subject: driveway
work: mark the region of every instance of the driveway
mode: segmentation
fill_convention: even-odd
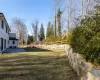
[[[9,48],[7,49],[2,52],[6,53],[19,52],[27,52],[22,48]]]

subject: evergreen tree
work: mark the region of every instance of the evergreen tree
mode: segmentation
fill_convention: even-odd
[[[54,33],[55,35],[55,32],[53,24],[52,25],[49,21],[47,28],[46,37],[46,41],[51,43],[56,41],[54,40],[56,39]]]
[[[54,34],[55,34],[54,31],[54,27],[52,23],[51,28],[51,33],[53,37],[55,37]]]
[[[61,15],[62,13],[59,7],[57,15],[58,27],[58,36],[61,40]]]
[[[42,41],[45,37],[44,33],[44,29],[43,24],[41,24],[40,33],[40,41]]]
[[[88,61],[89,61],[94,64],[96,65],[100,64],[100,13],[99,13],[100,11],[99,6],[95,6],[97,7],[94,7],[92,11],[93,13],[91,15],[87,16],[86,17],[82,19],[81,24],[82,25],[76,26],[73,30],[71,39],[70,43],[71,41],[71,46],[75,52],[77,52],[85,56],[83,57]]]
[[[51,24],[49,21],[47,28],[46,37],[46,38],[51,36],[52,35]]]
[[[27,44],[30,44],[34,42],[35,40],[35,36],[32,36],[28,35],[28,39]]]

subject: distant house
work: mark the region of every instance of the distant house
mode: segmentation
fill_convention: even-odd
[[[9,36],[9,47],[12,48],[16,48],[18,45],[18,39],[16,38],[16,34],[14,33],[10,33]]]
[[[16,39],[16,36],[9,36],[11,35],[10,31],[11,32],[10,28],[3,13],[0,13],[0,52],[12,46],[12,47],[17,47],[17,45],[16,40],[18,43],[18,39]],[[12,34],[13,34],[13,33],[12,32]],[[14,35],[15,35],[15,34],[14,33]],[[14,45],[14,44],[15,44],[16,45]],[[13,44],[13,45],[12,45],[12,44]]]

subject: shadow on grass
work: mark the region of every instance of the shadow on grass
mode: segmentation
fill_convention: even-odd
[[[10,53],[14,53],[27,52],[53,52],[50,50],[40,48],[34,47],[30,48],[32,47],[27,47],[25,48],[18,48],[12,49],[14,48],[9,48],[3,51],[2,54],[5,54],[8,53],[6,54]]]
[[[0,58],[0,80],[78,80],[76,73],[71,69],[73,68],[70,68],[68,61],[66,58],[66,56],[51,56],[47,55],[49,56],[32,55],[28,55],[24,54],[26,55],[21,55],[12,57]]]
[[[25,47],[27,48],[23,48],[28,52],[50,52],[52,50],[43,49],[43,48],[31,47],[33,48],[29,47]]]
[[[27,52],[22,48],[9,48],[7,49],[3,51],[2,50],[2,54],[7,53],[16,53],[23,52]]]

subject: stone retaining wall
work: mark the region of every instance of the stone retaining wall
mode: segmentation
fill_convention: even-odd
[[[65,49],[66,47],[66,45],[58,45],[54,44],[56,45],[34,45],[37,47],[48,49]]]
[[[81,80],[100,80],[100,70],[95,68],[94,66],[89,63],[87,63],[81,55],[77,53],[73,53],[72,48],[70,46],[66,48],[66,54],[69,60],[69,62],[73,68],[77,73],[80,79]]]

